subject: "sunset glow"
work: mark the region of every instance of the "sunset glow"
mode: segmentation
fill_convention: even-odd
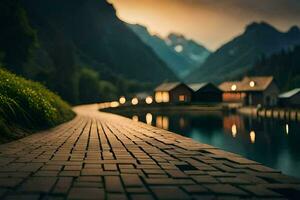
[[[266,21],[273,24],[281,30],[286,30],[292,25],[300,25],[300,7],[299,3],[293,0],[262,0],[244,1],[232,0],[222,1],[210,0],[212,1],[200,0],[195,1],[189,0],[163,0],[159,1],[147,0],[109,0],[116,7],[118,16],[123,20],[129,23],[138,23],[147,26],[152,33],[156,33],[160,35],[165,36],[172,32],[181,33],[203,44],[207,47],[213,50],[244,30],[245,25],[255,21]]]

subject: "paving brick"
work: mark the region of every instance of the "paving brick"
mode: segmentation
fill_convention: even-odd
[[[300,190],[300,180],[295,178],[284,175],[277,171],[232,153],[221,150],[206,144],[202,144],[180,135],[141,123],[135,123],[126,118],[96,111],[96,106],[76,107],[77,117],[71,121],[49,130],[31,135],[22,139],[6,144],[0,145],[0,199],[86,199],[181,199],[237,199],[241,198],[252,199],[287,199],[293,196],[297,197]]]

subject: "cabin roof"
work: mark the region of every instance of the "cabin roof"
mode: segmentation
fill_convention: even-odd
[[[203,83],[194,83],[187,85],[195,92],[199,90],[209,84],[210,83],[207,82]]]
[[[279,98],[288,98],[292,97],[297,94],[300,93],[300,88],[295,88],[295,89],[288,91],[279,95]]]
[[[170,82],[168,83],[163,83],[156,87],[154,91],[161,91],[165,92],[170,91],[175,88],[181,84],[183,83],[179,82]]]
[[[256,91],[262,91],[266,90],[269,85],[271,84],[274,79],[272,76],[256,76],[252,77],[244,77],[243,80],[239,81],[223,82],[223,83],[219,85],[219,87],[222,91],[229,92],[237,92]],[[232,90],[232,86],[235,85],[236,85],[236,90]],[[250,87],[250,82],[254,82],[254,86]]]

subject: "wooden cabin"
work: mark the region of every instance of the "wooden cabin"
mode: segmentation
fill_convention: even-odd
[[[191,102],[192,94],[193,91],[189,88],[186,84],[178,82],[173,82],[171,83],[164,83],[155,88],[154,92],[155,102],[158,103],[186,103]]]
[[[196,83],[192,84],[187,85],[193,90],[192,101],[193,102],[213,103],[214,103],[223,101],[222,100],[222,92],[218,87],[211,83]]]
[[[256,76],[254,77],[245,77],[240,81],[225,82],[219,85],[219,87],[223,92],[223,102],[238,103],[245,105],[254,105],[273,106],[277,105],[278,99],[279,89],[273,77],[271,76]]]
[[[300,107],[300,88],[296,88],[296,89],[291,90],[280,95],[279,96],[279,102],[281,106],[288,107]]]

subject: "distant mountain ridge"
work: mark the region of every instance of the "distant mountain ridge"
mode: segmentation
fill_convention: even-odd
[[[127,24],[145,43],[151,47],[154,51],[178,76],[182,78],[186,76],[189,72],[193,70],[202,64],[209,55],[210,51],[203,46],[199,44],[192,40],[187,39],[182,35],[171,33],[167,38],[163,38],[159,36],[150,34],[146,27],[138,24]]]
[[[187,78],[189,82],[204,81],[220,82],[228,79],[239,78],[252,68],[256,61],[260,59],[263,55],[267,56],[280,51],[284,49],[287,50],[300,43],[300,32],[299,28],[295,26],[291,27],[289,31],[285,32],[281,32],[265,22],[258,23],[254,22],[246,27],[245,32],[222,46],[208,57],[204,63],[198,68],[190,73]]]

